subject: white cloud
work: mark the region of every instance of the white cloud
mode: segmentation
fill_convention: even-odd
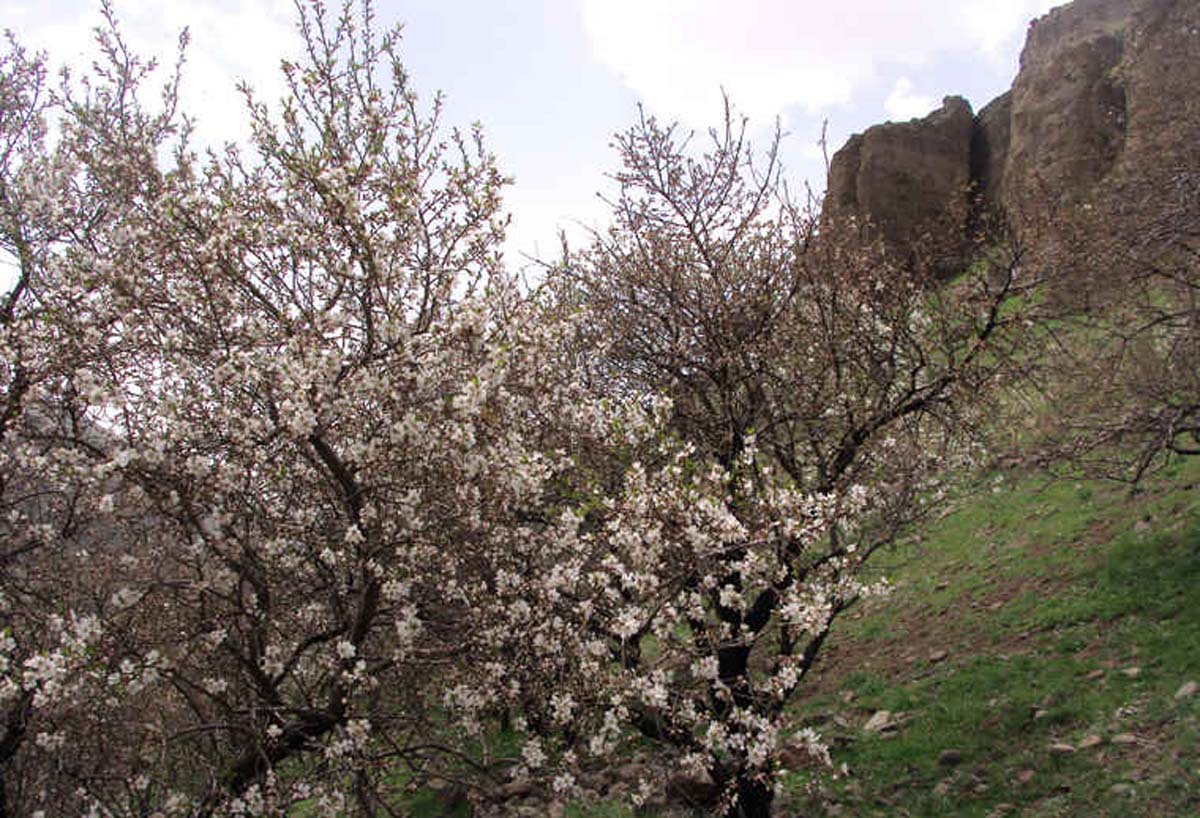
[[[184,74],[186,104],[189,110],[204,112],[200,125],[202,134],[222,140],[245,135],[245,115],[242,98],[235,90],[236,83],[244,79],[254,88],[260,99],[273,103],[283,94],[284,84],[279,68],[281,58],[299,56],[300,41],[293,24],[294,11],[290,0],[254,0],[250,2],[229,2],[210,4],[164,3],[156,19],[147,20],[148,40],[160,42],[185,26],[189,27],[191,38],[188,61]]]
[[[1027,21],[1048,11],[1051,7],[1063,4],[1066,0],[978,0],[963,5],[962,11],[965,27],[971,41],[975,43],[984,56],[993,57],[1015,39],[1023,42]]]
[[[903,76],[895,81],[891,91],[884,102],[884,109],[891,120],[906,120],[914,118],[923,117],[938,106],[933,98],[925,95],[914,93],[911,81],[908,77]]]
[[[264,101],[274,102],[284,91],[279,66],[280,57],[299,54],[299,39],[293,24],[294,8],[290,0],[211,0],[191,3],[118,3],[116,8],[121,31],[132,50],[144,57],[155,57],[163,68],[146,92],[155,93],[175,64],[178,35],[186,26],[190,33],[181,89],[183,111],[199,117],[197,137],[202,144],[215,145],[248,137],[244,104],[235,87],[239,79],[248,81]],[[103,24],[96,3],[87,3],[87,11],[75,16],[61,13],[49,16],[26,13],[29,7],[21,9],[15,27],[22,43],[48,53],[51,65],[70,64],[77,72],[98,57],[92,30]]]
[[[881,63],[918,66],[946,54],[991,56],[1021,37],[1028,20],[1054,5],[1056,0],[843,0],[836,2],[798,2],[794,0],[743,0],[735,6],[724,0],[582,0],[583,21],[596,58],[611,67],[656,112],[695,124],[710,122],[720,105],[719,89],[725,88],[743,112],[758,123],[770,121],[787,106],[799,105],[814,113],[852,100],[856,92],[876,79]]]

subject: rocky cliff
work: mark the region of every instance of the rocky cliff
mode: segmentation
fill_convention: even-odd
[[[946,97],[941,108],[920,120],[879,125],[851,138],[832,159],[825,203],[826,218],[855,219],[870,235],[882,239],[889,248],[903,255],[906,262],[921,260],[931,242],[937,245],[935,262],[939,266],[953,265],[961,253],[960,238],[966,234],[966,192],[971,184],[972,146],[977,123],[968,102],[960,97]]]
[[[933,248],[942,271],[959,265],[973,226],[985,210],[1003,214],[1016,229],[1053,217],[1059,208],[1087,205],[1137,216],[1151,187],[1186,185],[1200,177],[1200,3],[1195,0],[1074,0],[1031,23],[1013,88],[974,114],[961,97],[947,97],[942,107],[923,119],[879,125],[851,138],[832,160],[823,216],[826,224],[851,224],[902,259],[913,259],[925,248]]]

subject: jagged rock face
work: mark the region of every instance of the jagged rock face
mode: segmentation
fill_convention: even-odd
[[[823,218],[844,223],[852,216],[871,238],[878,238],[904,258],[912,255],[917,246],[928,241],[930,232],[957,236],[952,246],[941,251],[953,255],[965,226],[967,193],[970,180],[970,155],[975,126],[970,105],[961,97],[946,97],[941,108],[922,119],[875,126],[851,138],[832,160]]]
[[[1118,71],[1126,96],[1127,132],[1118,169],[1118,176],[1181,170],[1200,172],[1200,4],[1193,0],[1150,0],[1139,4],[1140,10],[1125,34],[1125,57]]]
[[[863,141],[865,135],[855,134],[850,137],[842,148],[837,151],[830,162],[828,176],[826,193],[823,202],[823,210],[826,217],[847,217],[860,215],[858,203],[858,185]]]
[[[1126,131],[1126,93],[1116,70],[1122,58],[1132,4],[1126,0],[1080,0],[1056,9],[1032,24],[1021,58],[1021,66],[1012,90],[1010,138],[1003,181],[1005,205],[1012,211],[1029,208],[1034,201],[1065,203],[1081,200],[1107,175],[1121,154]]]
[[[1147,264],[1200,264],[1200,4],[1194,0],[1152,0],[1145,2],[1125,35],[1125,56],[1118,70],[1126,92],[1128,126],[1121,155],[1111,172],[1097,188],[1089,212],[1096,226],[1085,230],[1093,241],[1108,237],[1113,263],[1108,265],[1119,279]]]
[[[1008,157],[1011,135],[1012,91],[997,98],[980,110],[977,116],[971,148],[971,169],[970,176],[983,205],[990,209],[999,210],[1003,208],[1003,179]]]
[[[1200,178],[1200,3],[1195,0],[1079,0],[1055,9],[1031,24],[1014,87],[971,118],[966,102],[950,97],[943,109],[922,120],[878,126],[852,138],[833,158],[823,219],[843,221],[847,215],[874,227],[868,236],[884,239],[896,255],[911,253],[912,242],[932,229],[936,245],[964,247],[965,233],[983,206],[1004,213],[1020,232],[1023,225],[1052,222],[1063,209],[1083,204],[1112,212],[1119,210],[1124,221],[1135,225],[1151,203],[1151,185],[1185,187]],[[977,211],[965,221],[953,210],[967,200]],[[975,194],[964,201],[954,195],[970,186]]]
[[[1031,27],[1013,91],[1012,136],[1004,174],[1002,199],[1015,225],[1054,224],[1066,217],[1073,220],[1080,246],[1109,243],[1143,244],[1151,255],[1150,234],[1158,230],[1178,234],[1181,224],[1167,225],[1182,211],[1167,199],[1175,192],[1194,196],[1200,183],[1200,4],[1194,0],[1076,0],[1036,21]]]

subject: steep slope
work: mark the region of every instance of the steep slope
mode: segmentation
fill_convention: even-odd
[[[1124,486],[1081,480],[1056,480],[1037,470],[1012,469],[985,475],[936,522],[874,566],[896,584],[892,597],[870,602],[833,635],[795,724],[816,726],[834,746],[834,762],[850,765],[851,777],[828,782],[799,769],[789,783],[796,814],[819,816],[943,816],[957,818],[1084,816],[1131,818],[1150,815],[1189,818],[1200,813],[1200,605],[1193,590],[1200,579],[1200,460],[1179,461],[1132,496]]]

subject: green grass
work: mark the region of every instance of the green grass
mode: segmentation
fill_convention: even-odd
[[[1200,813],[1200,698],[1176,700],[1173,693],[1187,680],[1200,680],[1200,500],[1192,487],[1200,477],[1199,461],[1177,464],[1134,496],[1123,486],[1017,474],[987,481],[956,501],[953,512],[925,530],[920,541],[904,544],[882,558],[875,568],[897,582],[896,594],[866,609],[831,638],[832,657],[815,680],[818,694],[798,705],[795,718],[832,709],[856,727],[877,710],[905,711],[911,717],[894,736],[880,737],[853,730],[841,737],[833,757],[851,768],[851,777],[832,781],[792,773],[785,781],[795,812],[814,815],[1024,816],[1194,816]],[[1077,745],[1092,734],[1104,740],[1101,745],[1061,756],[1050,751],[1052,743]],[[951,748],[963,758],[956,767],[939,764],[939,756]],[[950,651],[947,660],[932,665],[925,658],[933,647]],[[872,668],[853,667],[854,658],[870,654]],[[1136,736],[1134,744],[1111,743],[1121,733]],[[848,689],[857,694],[849,705],[839,697]],[[820,795],[804,793],[812,782]],[[1137,667],[1136,677],[1120,672]]]

